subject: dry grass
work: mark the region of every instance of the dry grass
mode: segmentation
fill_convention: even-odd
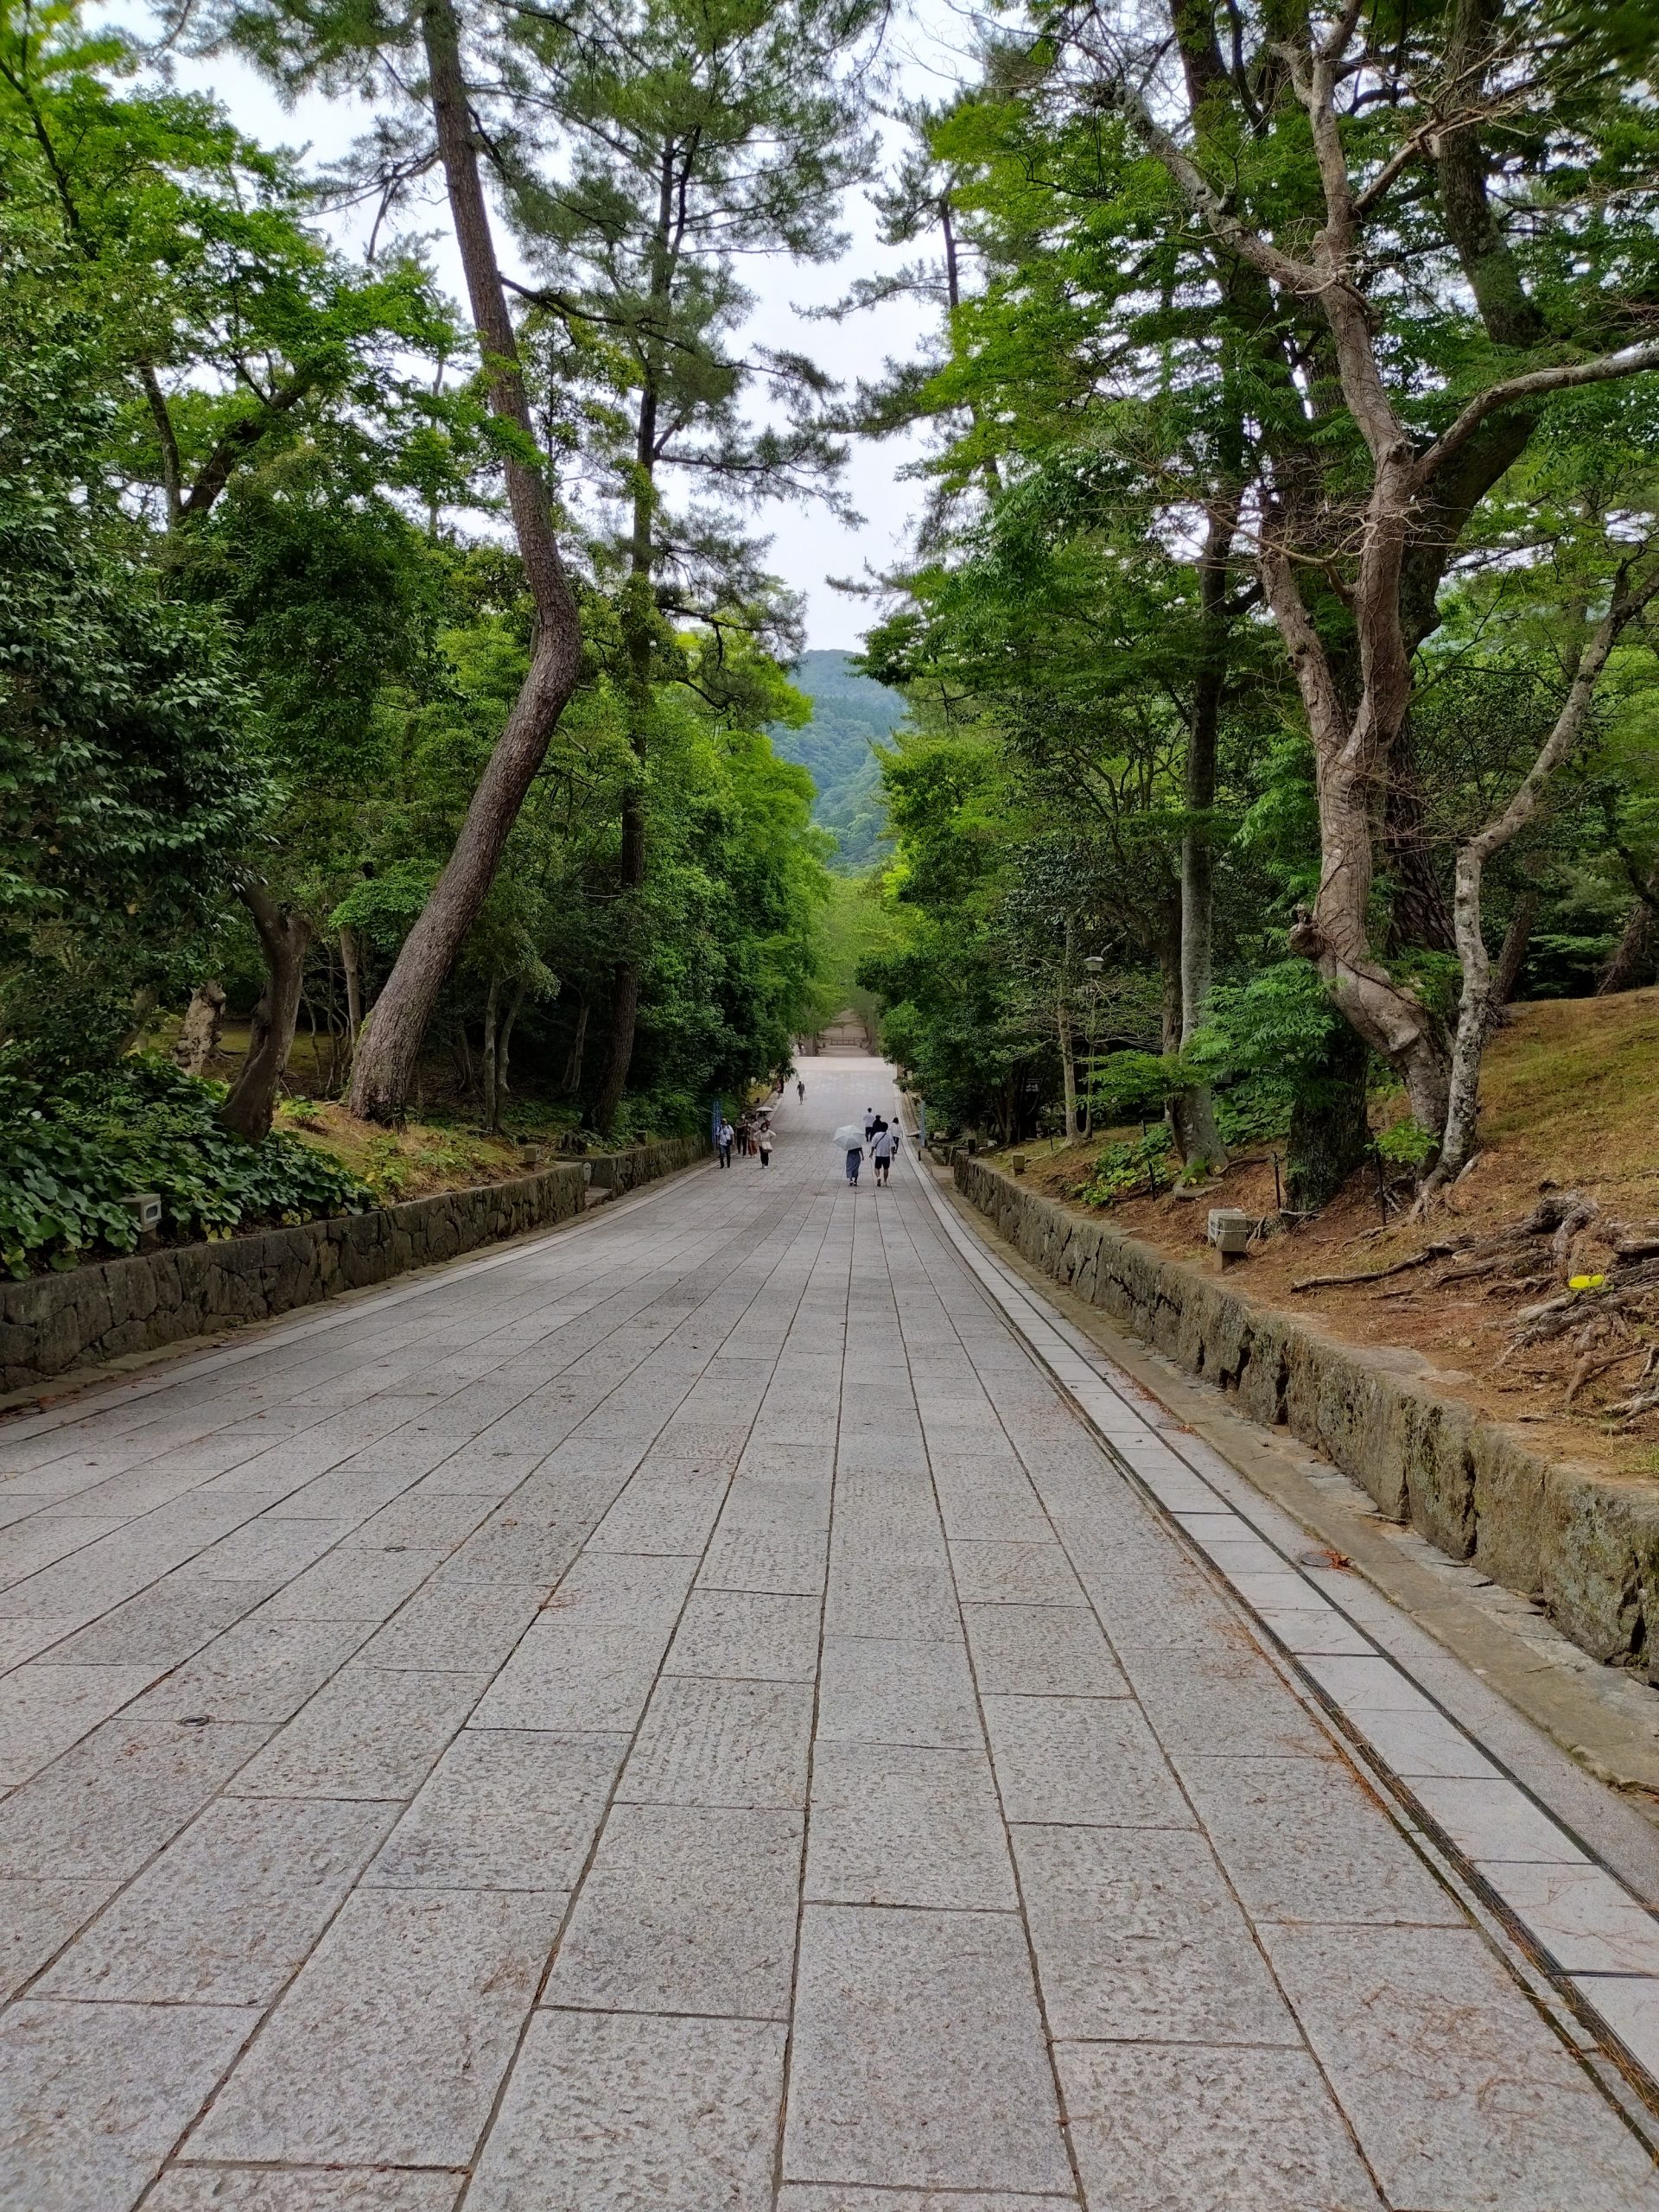
[[[1517,1300],[1478,1281],[1433,1289],[1431,1270],[1377,1283],[1296,1294],[1291,1284],[1311,1276],[1377,1269],[1448,1235],[1499,1230],[1531,1211],[1543,1183],[1584,1191],[1606,1214],[1633,1221],[1659,1220],[1659,988],[1599,1000],[1549,1002],[1519,1007],[1490,1048],[1484,1084],[1480,1158],[1433,1222],[1414,1225],[1396,1212],[1380,1222],[1375,1172],[1363,1169],[1318,1220],[1266,1241],[1235,1274],[1239,1288],[1360,1343],[1406,1345],[1426,1355],[1445,1386],[1498,1418],[1527,1423],[1541,1443],[1611,1470],[1651,1476],[1659,1462],[1659,1414],[1624,1429],[1598,1411],[1621,1387],[1618,1375],[1567,1411],[1562,1403],[1574,1358],[1566,1344],[1508,1357]],[[1206,1207],[1223,1203],[1264,1215],[1274,1206],[1269,1148],[1258,1146],[1200,1194],[1128,1198],[1111,1209],[1114,1223],[1180,1257],[1218,1266],[1205,1241]],[[1100,1147],[1095,1142],[1051,1154],[1032,1150],[1026,1180],[1071,1204]]]

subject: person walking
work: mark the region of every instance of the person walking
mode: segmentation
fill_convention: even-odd
[[[768,1167],[773,1144],[773,1136],[769,1124],[763,1124],[759,1135],[758,1144],[760,1164],[763,1169]]]
[[[797,1084],[798,1099],[798,1103],[804,1103],[805,1095],[805,1087],[804,1080],[798,1080]]]
[[[717,1150],[720,1167],[725,1169],[730,1167],[735,1133],[728,1121],[722,1116],[716,1135]]]
[[[876,1110],[873,1108],[867,1108],[864,1118],[865,1142],[868,1144],[873,1135],[877,1118]]]
[[[877,1187],[886,1187],[888,1182],[891,1165],[897,1141],[893,1131],[883,1122],[878,1128],[872,1141],[872,1155],[874,1164]]]
[[[846,1154],[846,1179],[849,1185],[857,1186],[863,1154],[861,1147],[855,1146],[848,1148]]]

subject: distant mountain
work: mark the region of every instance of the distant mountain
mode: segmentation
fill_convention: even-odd
[[[863,871],[882,858],[887,849],[887,827],[879,769],[872,747],[890,738],[906,714],[906,701],[896,692],[853,671],[852,657],[841,652],[818,650],[804,652],[791,680],[813,702],[813,720],[800,731],[774,727],[770,734],[778,756],[806,766],[817,788],[812,818],[836,836],[840,850],[836,867],[848,874]]]

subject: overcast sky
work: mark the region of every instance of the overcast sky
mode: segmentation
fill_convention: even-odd
[[[818,503],[769,510],[759,525],[772,533],[772,566],[789,584],[806,596],[808,646],[853,649],[873,616],[868,603],[830,589],[827,580],[885,569],[905,552],[921,487],[900,479],[899,470],[920,450],[915,439],[856,443],[842,485],[863,521],[848,526]],[[873,374],[885,358],[907,359],[918,349],[931,311],[918,302],[898,302],[837,323],[804,320],[793,308],[829,303],[843,296],[855,280],[915,257],[880,245],[872,210],[861,192],[850,194],[844,215],[850,246],[839,262],[817,267],[763,260],[745,274],[759,300],[752,327],[759,341],[807,351],[840,380]],[[356,104],[310,97],[288,110],[257,72],[227,56],[207,63],[178,60],[175,78],[181,86],[209,92],[223,103],[239,128],[260,143],[305,149],[320,162],[341,153],[366,120],[366,109]],[[891,49],[906,96],[940,99],[961,72],[966,34],[952,0],[921,0],[895,32]],[[431,251],[440,273],[457,300],[465,297],[442,202],[435,201],[431,214]],[[150,34],[140,0],[114,0],[110,12],[142,38]]]

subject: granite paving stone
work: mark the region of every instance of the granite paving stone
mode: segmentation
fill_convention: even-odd
[[[778,2116],[782,2096],[785,2030],[779,2022],[546,2011],[533,2018],[468,2195],[469,2212],[771,2212]]]
[[[0,1880],[0,2003],[17,1993],[113,1894],[115,1881],[72,1881],[42,1878]]]
[[[618,1790],[622,1801],[756,1808],[798,1806],[804,1798],[813,1696],[806,1684],[663,1677],[652,1696]]]
[[[1205,1758],[1181,1761],[1182,1777],[1223,1865],[1249,1910],[1258,1922],[1319,1921],[1463,1925],[1465,1915],[1389,1818],[1382,1802],[1333,1752],[1323,1759]]]
[[[446,1584],[437,1588],[429,1584],[422,1588],[368,1641],[362,1652],[363,1663],[371,1667],[462,1672],[499,1669],[539,1611],[540,1601],[535,1591],[513,1585],[500,1586]]]
[[[214,2005],[63,2005],[23,2000],[0,2014],[0,2204],[9,2212],[129,2212],[258,2021],[257,2011]]]
[[[423,1889],[467,1888],[541,1891],[568,1890],[576,1885],[630,1740],[625,1734],[573,1734],[467,1726],[453,1739],[364,1877],[368,1885]]]
[[[620,1802],[611,1815],[559,1949],[544,2000],[550,2005],[594,2010],[785,2019],[788,2014],[800,1883],[802,1818],[797,1812]]]
[[[365,2169],[264,2169],[181,2164],[168,2170],[146,2201],[145,2212],[454,2212],[463,2177],[459,2173],[416,2172],[384,2173]]]
[[[246,1766],[232,1786],[237,1795],[285,1798],[318,1797],[405,1798],[412,1796],[480,1696],[489,1679],[486,1675],[374,1669],[355,1660],[340,1670]]]
[[[692,1591],[664,1664],[667,1675],[811,1683],[817,1674],[820,1607],[816,1598],[774,1593]]]
[[[270,2003],[305,1958],[391,1825],[396,1808],[377,1802],[315,1801],[294,1804],[221,1798],[212,1804],[122,1892],[34,1986],[40,1997],[250,2005]]]
[[[1270,1959],[1386,2194],[1395,2204],[1448,2212],[1620,2212],[1659,2205],[1659,2178],[1649,2157],[1471,1929],[1278,1927],[1265,1931]]]
[[[1084,1606],[1087,1602],[1062,1548],[1053,1540],[988,1541],[953,1538],[949,1548],[959,1598],[963,1605],[973,1602]]]
[[[24,1876],[75,1881],[128,1878],[180,1830],[271,1737],[269,1726],[217,1724],[200,1728],[119,1718],[111,1719],[0,1802],[0,1878]]]
[[[1068,2192],[1071,2180],[1023,1930],[1014,1913],[938,1913],[810,1904],[804,1913],[784,2158],[786,2179],[911,2187]]]
[[[130,1717],[179,1721],[205,1718],[212,1721],[285,1723],[359,1649],[372,1630],[366,1622],[305,1623],[251,1618],[235,1624],[135,1700]]]
[[[815,1901],[1012,1912],[1017,1903],[1007,1847],[985,1752],[899,1745],[821,1743],[815,1756],[805,1894]]]
[[[1127,1697],[1130,1689],[1108,1645],[1098,1622],[1090,1610],[1068,1605],[964,1605],[963,1612],[977,1682],[982,1694]]]
[[[562,1893],[358,1890],[348,1901],[188,2142],[188,2155],[241,2162],[463,2165],[470,2160],[530,2008],[563,1910]]]
[[[1007,1815],[1011,1821],[1078,1823],[1129,1827],[1189,1827],[1197,1825],[1146,1719],[1129,1700],[986,1695],[983,1703],[994,1764]]]
[[[41,1658],[29,1662],[0,1677],[0,1789],[13,1787],[40,1770],[147,1688],[158,1670],[152,1666],[98,1666]]]
[[[473,1717],[475,1726],[485,1729],[633,1731],[649,1698],[669,1637],[669,1625],[630,1624],[542,1613],[532,1624],[480,1700]]]
[[[1051,2033],[1059,2039],[1298,2046],[1300,2038],[1294,2019],[1274,1984],[1246,1919],[1203,1836],[1192,1833],[1058,1827],[1016,1827],[1012,1834]]]
[[[1086,2202],[1114,2212],[1382,2212],[1382,2202],[1311,2058],[1302,2050],[1230,2050],[1165,2044],[1060,2044],[1055,2052]]]
[[[984,1739],[975,1699],[973,1677],[960,1643],[829,1636],[823,1642],[817,1734],[819,1742],[928,1745],[977,1750]]]
[[[627,1193],[565,1226],[0,1421],[0,2212],[1217,2212],[1659,2211],[1659,2166],[1611,2101],[1613,2056],[1579,2065],[1409,1838],[1420,1802],[1632,2052],[1659,2065],[1659,1918],[1592,1857],[1604,1834],[1640,1891],[1630,1809],[1572,1775],[1573,1840],[1545,1815],[1551,1751],[1351,1573],[1297,1567],[1295,1525],[998,1260],[906,1151],[890,1188],[848,1190],[828,1131],[893,1096],[888,1070],[828,1053],[802,1062],[809,1097],[780,1102],[778,1154]],[[1278,1657],[1287,1646],[1353,1717],[1392,1793]]]

